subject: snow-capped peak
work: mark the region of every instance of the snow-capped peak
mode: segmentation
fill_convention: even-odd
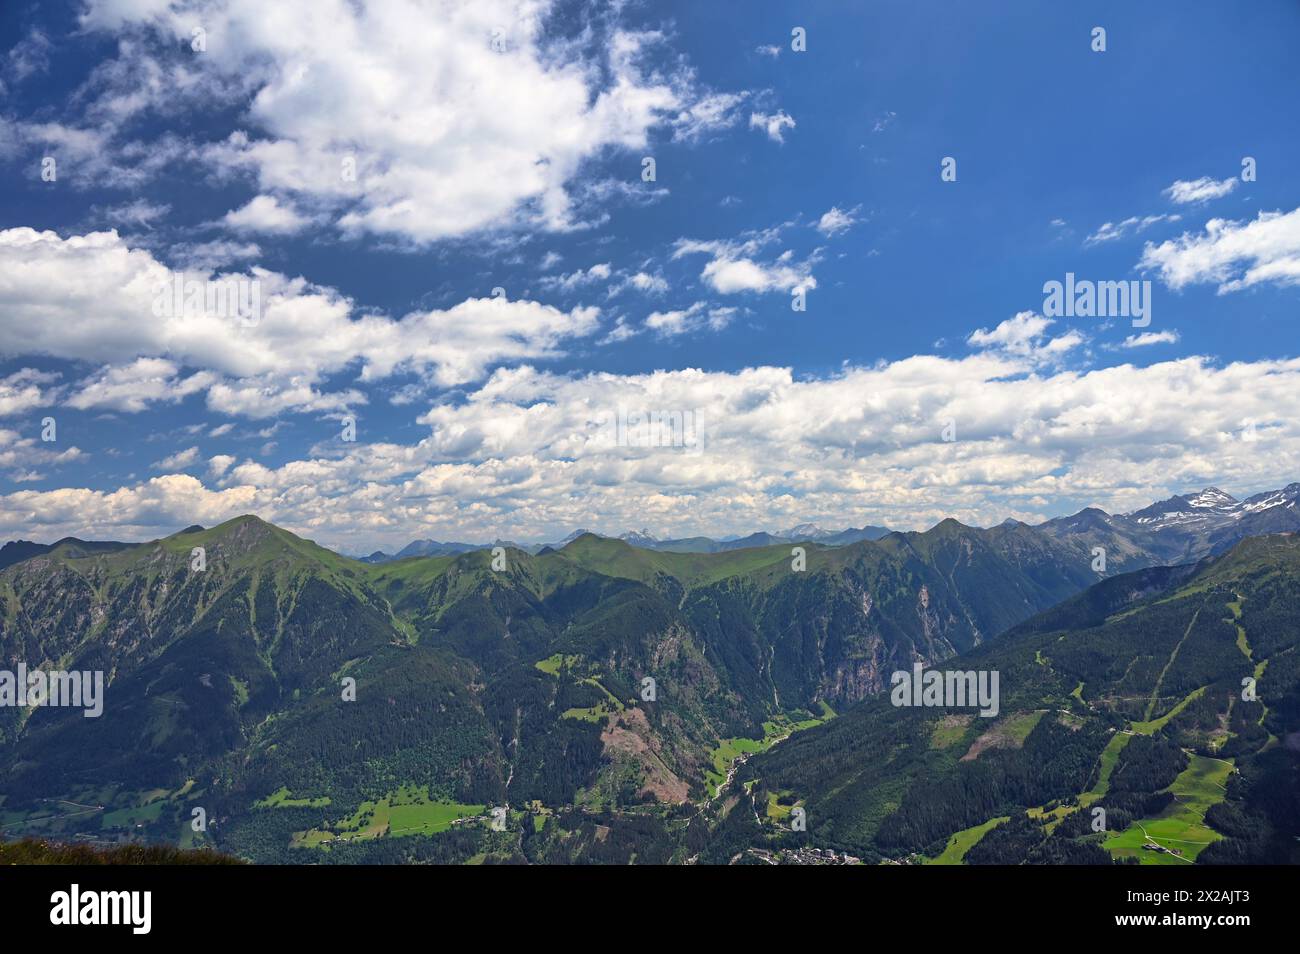
[[[619,539],[634,546],[653,544],[658,542],[657,538],[652,535],[648,529],[644,528],[638,530],[628,531],[620,535]]]
[[[1246,499],[1241,506],[1244,511],[1253,513],[1277,506],[1294,506],[1296,502],[1300,500],[1300,483],[1292,483],[1280,490],[1261,493]]]
[[[779,532],[776,536],[788,539],[816,539],[827,536],[833,535],[833,532],[824,530],[812,523],[805,522],[786,530]]]
[[[1215,487],[1209,487],[1196,494],[1187,498],[1187,502],[1191,507],[1199,509],[1213,508],[1218,509],[1234,507],[1239,503],[1233,496]]]

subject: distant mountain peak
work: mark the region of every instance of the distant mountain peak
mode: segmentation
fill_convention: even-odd
[[[227,521],[222,525],[241,526],[245,525],[262,526],[273,526],[272,524],[258,516],[252,513],[239,515]]]
[[[651,534],[648,529],[643,528],[639,530],[625,532],[619,536],[620,539],[634,546],[645,546],[652,545],[659,542],[657,538]]]
[[[555,552],[577,544],[587,546],[592,542],[608,541],[618,546],[631,546],[624,541],[615,538],[605,537],[590,531],[580,530],[571,534],[559,543],[547,545],[547,549]]]
[[[1238,503],[1237,499],[1226,492],[1212,486],[1206,488],[1194,495],[1190,495],[1185,498],[1191,506],[1199,508],[1233,506]]]
[[[275,525],[253,514],[243,514],[217,525],[212,530],[218,540],[237,541],[244,545],[251,545],[257,542],[286,532]]]
[[[932,530],[938,530],[942,529],[948,531],[963,531],[971,528],[952,517],[946,517],[930,529]]]
[[[803,522],[789,529],[778,532],[775,536],[792,540],[814,540],[833,535],[833,531],[827,531],[810,522]]]

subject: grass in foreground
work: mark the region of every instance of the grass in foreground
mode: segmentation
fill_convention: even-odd
[[[210,850],[184,850],[168,846],[131,844],[105,848],[82,844],[58,844],[39,839],[24,839],[14,842],[0,842],[0,865],[230,865],[245,864],[242,860]]]

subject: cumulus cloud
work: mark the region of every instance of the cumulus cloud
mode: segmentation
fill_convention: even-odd
[[[1052,319],[1030,312],[1022,312],[1005,320],[991,330],[980,328],[968,336],[967,343],[974,348],[1002,350],[1012,355],[1039,360],[1045,360],[1057,358],[1083,343],[1085,337],[1075,329],[1055,338],[1049,338],[1046,334],[1047,328],[1056,322]]]
[[[323,393],[325,376],[352,372],[362,381],[375,381],[397,374],[417,374],[444,388],[480,379],[494,363],[556,357],[568,340],[593,334],[599,328],[599,309],[585,306],[566,311],[531,301],[471,298],[449,308],[412,312],[398,319],[359,313],[352,302],[335,290],[254,267],[244,275],[188,274],[180,277],[200,283],[237,281],[258,288],[261,319],[251,326],[232,313],[199,301],[194,309],[174,307],[175,275],[144,250],[129,248],[114,231],[69,237],[20,228],[0,231],[0,305],[7,317],[0,325],[0,353],[40,355],[100,363],[105,368],[83,383],[72,400],[77,407],[104,406],[137,411],[151,400],[174,400],[205,389],[211,406],[228,412],[261,416],[292,409],[328,410],[365,400],[355,392]]]
[[[193,465],[199,458],[199,450],[197,446],[193,446],[168,456],[159,461],[155,462],[152,466],[157,469],[168,471],[185,469]]]
[[[235,231],[282,235],[292,235],[304,229],[310,221],[290,206],[269,195],[258,195],[243,206],[226,214],[222,221],[225,226]]]
[[[40,467],[55,467],[74,462],[86,456],[76,445],[61,450],[57,442],[40,440],[9,428],[0,427],[0,472],[5,474],[13,483],[22,483],[42,479],[45,475],[34,469]],[[4,506],[0,503],[0,513],[4,512]],[[0,523],[7,522],[0,515]]]
[[[783,292],[788,293],[796,289],[811,290],[818,286],[811,270],[816,263],[815,254],[800,263],[789,248],[767,261],[759,260],[767,247],[779,241],[781,229],[776,228],[746,234],[737,240],[709,240],[680,239],[674,244],[673,259],[695,254],[704,254],[710,257],[701,273],[701,279],[715,291],[721,294]]]
[[[1044,370],[1031,357],[991,348],[956,360],[923,355],[830,375],[797,377],[789,368],[761,367],[723,373],[689,369],[633,375],[548,373],[529,367],[499,369],[461,400],[437,403],[421,419],[430,432],[416,444],[360,443],[278,466],[213,458],[207,468],[212,483],[177,474],[110,490],[20,490],[0,496],[0,532],[53,539],[65,533],[138,538],[252,511],[328,544],[366,549],[423,535],[478,539],[555,539],[554,532],[584,525],[609,533],[650,523],[664,533],[725,533],[780,526],[809,513],[828,514],[849,526],[868,522],[919,529],[947,516],[986,526],[1011,516],[1034,520],[1068,502],[1120,511],[1230,476],[1237,487],[1258,489],[1287,483],[1300,471],[1300,433],[1285,414],[1300,386],[1300,359],[1218,364],[1201,357],[1088,371]],[[618,414],[663,412],[691,422],[693,447],[614,439]],[[957,441],[941,439],[949,420],[955,422]],[[1254,441],[1242,439],[1245,421],[1255,422]]]
[[[1164,283],[1176,291],[1190,284],[1217,283],[1220,295],[1267,283],[1285,286],[1300,284],[1300,208],[1289,212],[1262,212],[1252,221],[1232,221],[1215,218],[1206,223],[1203,235],[1186,233],[1178,238],[1157,244],[1146,243],[1139,267],[1157,272]]]
[[[208,464],[209,474],[214,478],[219,478],[235,463],[236,458],[230,455],[215,455],[209,459]]]
[[[54,540],[72,533],[64,529],[73,526],[88,538],[146,539],[196,523],[209,526],[234,516],[257,509],[258,499],[252,488],[241,487],[222,491],[208,490],[197,478],[187,475],[167,475],[117,490],[105,491],[69,487],[50,491],[20,491],[0,497],[0,526],[13,534],[31,538]],[[180,514],[188,515],[182,522],[175,521]]]
[[[80,382],[66,403],[76,409],[106,408],[132,413],[140,412],[156,402],[175,403],[190,395],[201,392],[217,382],[217,376],[207,372],[197,372],[183,377],[180,368],[175,362],[159,358],[141,358],[128,364],[104,366],[95,374]]]
[[[22,414],[39,407],[46,406],[54,399],[54,395],[45,389],[44,385],[52,384],[58,380],[59,375],[30,368],[24,368],[4,377],[0,377],[0,417]]]
[[[273,17],[261,0],[86,0],[83,26],[113,33],[131,43],[118,58],[114,95],[125,102],[139,77],[180,72],[184,81],[211,84],[244,107],[244,126],[200,153],[222,176],[252,176],[261,192],[292,196],[335,213],[337,226],[347,234],[379,234],[422,244],[511,224],[563,230],[576,225],[571,184],[583,166],[613,150],[643,150],[656,128],[690,140],[729,123],[740,93],[697,92],[689,65],[657,52],[667,41],[662,33],[626,28],[615,13],[595,19],[582,34],[568,33],[552,0],[477,0],[473,3],[413,0],[278,0]],[[208,32],[206,53],[159,64],[156,42],[131,41],[151,33],[187,43],[198,23]],[[668,70],[650,60],[669,60]]]
[[[768,265],[761,264],[745,258],[730,259],[723,257],[716,257],[706,265],[701,276],[713,289],[721,293],[786,291],[815,288],[816,283],[807,265],[793,265],[784,260]]]

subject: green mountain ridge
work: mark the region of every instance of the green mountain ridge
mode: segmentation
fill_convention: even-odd
[[[720,860],[739,787],[715,803],[719,759],[748,758],[735,774],[749,798],[770,790],[757,768],[860,721],[895,670],[989,650],[992,639],[1044,611],[1061,612],[1107,586],[1133,592],[1126,576],[1095,583],[1088,552],[1014,523],[983,531],[948,520],[925,533],[897,534],[840,547],[781,545],[706,553],[652,551],[594,535],[579,536],[559,551],[484,550],[371,564],[349,559],[249,515],[144,544],[102,550],[69,541],[0,570],[0,668],[102,669],[107,683],[105,715],[94,720],[66,708],[0,709],[0,828],[6,837],[31,833],[110,842],[142,837],[193,847],[205,844],[253,860],[461,860],[480,855],[538,860]],[[823,811],[815,758],[800,779],[778,775]],[[880,849],[879,834],[850,836],[832,826],[832,843],[868,854]],[[1160,588],[1184,571],[1151,570],[1138,588]],[[508,806],[504,833],[485,821],[490,806]],[[874,744],[900,744],[899,726],[870,734]],[[201,807],[213,824],[197,834],[187,822]],[[781,833],[760,830],[749,846],[758,851]],[[195,548],[203,548],[204,570],[192,569]],[[849,712],[815,729],[828,714]]]
[[[1300,537],[1286,535],[1246,539],[1229,551],[1192,566],[1141,571],[1105,581],[942,667],[1000,672],[1002,692],[1000,717],[983,721],[968,710],[895,708],[887,697],[876,698],[746,764],[743,774],[759,804],[773,790],[798,796],[819,843],[871,858],[910,861],[946,856],[949,862],[1107,863],[1113,860],[1174,863],[1201,861],[1300,863],[1300,773]],[[732,836],[738,844],[763,844],[771,835],[755,830]],[[1110,812],[1106,832],[1093,831],[1090,823],[1096,807]],[[1242,679],[1254,678],[1257,701],[1244,701]],[[1208,787],[1197,781],[1209,773],[1223,776]]]

